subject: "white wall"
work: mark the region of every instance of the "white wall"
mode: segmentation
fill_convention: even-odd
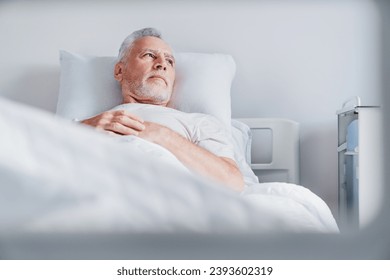
[[[198,51],[231,53],[237,62],[237,72],[232,91],[233,117],[278,117],[289,118],[301,123],[301,184],[309,188],[327,201],[337,215],[337,120],[335,112],[349,96],[360,95],[366,105],[380,104],[379,20],[375,6],[371,1],[344,1],[340,0],[320,1],[194,1],[172,1],[70,1],[64,3],[49,1],[0,1],[0,95],[51,111],[55,110],[59,83],[58,53],[59,49],[98,55],[116,55],[120,43],[129,32],[142,27],[153,26],[162,30],[166,39],[178,51]]]

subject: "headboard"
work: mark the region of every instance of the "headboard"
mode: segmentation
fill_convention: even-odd
[[[260,182],[286,182],[299,184],[299,123],[287,119],[253,118],[239,118],[238,120],[246,124],[250,127],[252,133],[251,150],[251,168],[258,177]]]

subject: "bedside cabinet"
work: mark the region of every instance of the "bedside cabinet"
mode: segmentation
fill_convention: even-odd
[[[343,104],[342,109],[337,112],[338,118],[338,194],[339,216],[339,226],[342,231],[354,230],[359,229],[367,225],[375,217],[379,210],[381,205],[382,187],[383,180],[382,159],[381,154],[383,147],[382,143],[380,106],[362,106],[359,97],[354,97]]]

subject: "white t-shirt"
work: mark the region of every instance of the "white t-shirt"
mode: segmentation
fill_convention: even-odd
[[[198,113],[187,113],[166,107],[147,104],[131,103],[126,103],[115,107],[110,110],[124,110],[140,117],[144,120],[157,123],[166,126],[184,137],[188,140],[218,156],[229,158],[234,160],[234,149],[228,132],[221,122],[220,122],[214,117],[209,115]]]

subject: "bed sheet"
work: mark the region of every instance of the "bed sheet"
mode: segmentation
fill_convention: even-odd
[[[172,155],[161,147],[135,137],[130,137],[117,142],[117,138],[103,134],[82,125],[76,124],[39,110],[4,100],[0,100],[0,129],[2,133],[0,151],[0,227],[2,232],[100,232],[165,233],[169,232],[228,233],[297,232],[338,232],[336,223],[329,209],[321,199],[304,187],[283,183],[253,184],[246,187],[245,191],[239,194],[191,173]]]

